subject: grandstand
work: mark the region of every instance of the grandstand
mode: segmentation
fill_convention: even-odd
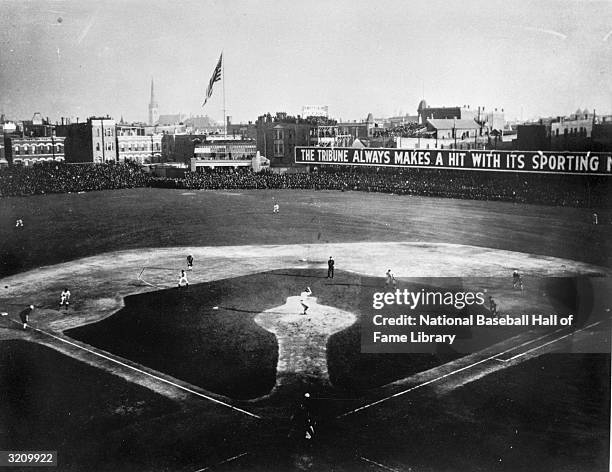
[[[551,174],[538,175],[514,172],[473,172],[458,170],[417,169],[351,168],[336,166],[323,166],[309,173],[289,173],[279,174],[268,172],[254,173],[249,170],[220,168],[207,172],[187,172],[184,178],[153,177],[141,171],[139,167],[131,163],[101,165],[53,163],[28,167],[11,167],[0,169],[0,196],[9,196],[86,191],[124,188],[147,187],[190,189],[300,189],[381,192],[402,195],[428,196],[482,200],[490,200],[592,208],[612,208],[609,178],[602,176]]]

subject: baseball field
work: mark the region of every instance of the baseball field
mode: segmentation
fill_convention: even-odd
[[[612,211],[355,192],[290,190],[196,191],[149,188],[0,199],[0,311],[6,313],[0,321],[0,450],[57,451],[58,471],[300,471],[608,470],[610,431],[610,310],[612,306]],[[495,298],[499,315],[538,313],[574,316],[572,328],[448,327],[443,332],[457,341],[411,352],[368,352],[365,325],[375,312],[390,317],[406,314],[408,309],[393,304],[378,310],[371,304],[376,292],[413,291],[480,292]],[[307,440],[295,415],[306,392],[316,434]],[[194,258],[193,270],[185,270],[189,286],[177,286],[189,254]],[[19,323],[19,312],[34,304],[27,330]],[[70,306],[60,308],[60,292],[71,290]],[[513,270],[521,272],[524,290],[513,287]],[[493,317],[487,303],[470,313]],[[334,277],[328,277],[328,258],[335,259]],[[385,273],[392,270],[396,286],[391,288]],[[598,212],[599,224],[592,224],[592,211]]]

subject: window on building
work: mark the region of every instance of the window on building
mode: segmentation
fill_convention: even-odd
[[[275,129],[274,132],[274,139],[276,140],[280,140],[284,139],[284,130],[280,129]]]
[[[283,141],[275,141],[274,144],[274,157],[284,157],[284,145]]]
[[[100,142],[96,143],[96,151],[100,151],[100,143],[98,143]]]

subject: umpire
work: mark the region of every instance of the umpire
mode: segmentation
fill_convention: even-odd
[[[333,278],[334,276],[334,267],[335,263],[332,257],[331,255],[328,261],[328,273],[327,278]]]

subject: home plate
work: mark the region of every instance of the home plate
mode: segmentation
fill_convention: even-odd
[[[216,310],[220,309],[219,308],[218,306],[215,306],[211,309]]]

